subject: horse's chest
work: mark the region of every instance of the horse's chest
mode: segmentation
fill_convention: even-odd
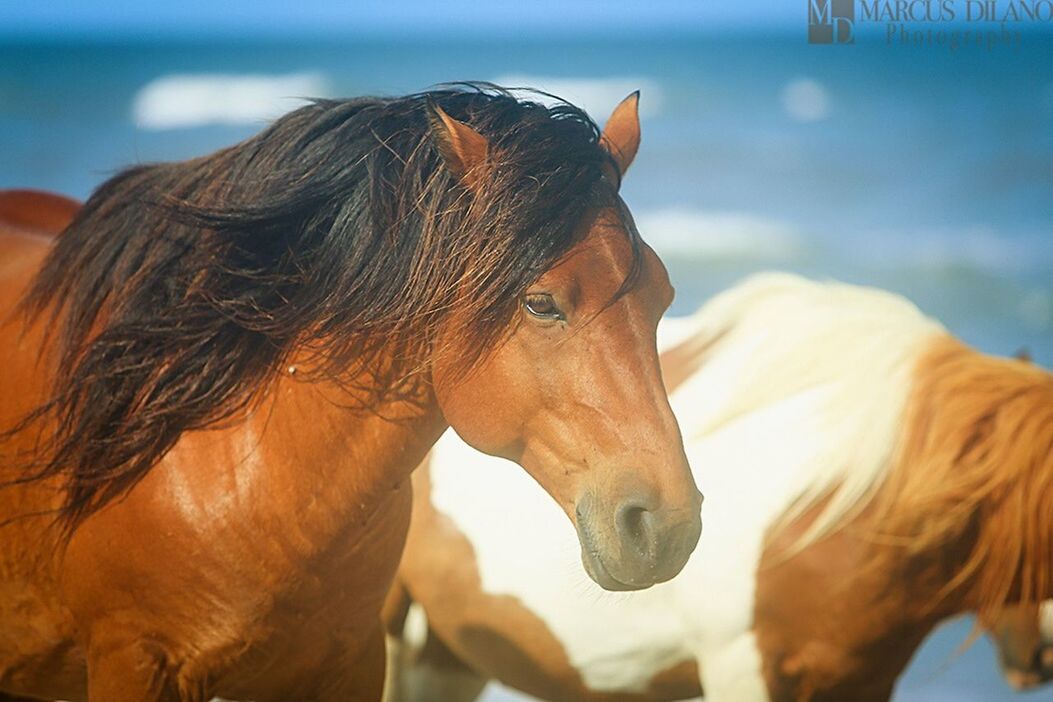
[[[284,571],[268,583],[272,589],[252,596],[254,604],[241,612],[241,650],[228,674],[221,677],[237,689],[248,679],[256,686],[269,677],[282,680],[330,665],[333,659],[354,660],[357,653],[379,630],[379,613],[397,568],[409,520],[409,493],[408,485],[382,502],[367,523],[349,526],[325,548],[299,563],[283,565]],[[227,645],[215,650],[215,660],[223,660],[227,653]]]
[[[286,506],[277,505],[278,488],[254,501],[252,510],[220,508],[215,500],[203,501],[188,492],[182,496],[178,479],[162,469],[142,484],[147,490],[130,495],[120,509],[101,513],[72,541],[66,564],[72,608],[95,629],[160,632],[165,658],[181,662],[181,677],[215,683],[215,694],[226,699],[267,699],[273,690],[291,689],[341,661],[354,661],[373,636],[379,636],[381,606],[397,567],[409,521],[411,492],[407,481],[375,488],[354,502],[355,509],[339,511],[326,502],[332,492],[318,491],[313,499],[285,492]]]

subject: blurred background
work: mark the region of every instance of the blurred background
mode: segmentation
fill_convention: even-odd
[[[665,259],[679,293],[673,312],[688,313],[709,296],[751,272],[774,268],[880,286],[905,294],[963,338],[986,352],[1008,355],[1026,347],[1043,366],[1053,361],[1053,34],[1029,27],[1013,47],[886,46],[883,36],[859,37],[855,46],[808,45],[806,1],[756,0],[741,2],[585,0],[395,2],[378,0],[183,0],[177,2],[62,0],[31,2],[0,3],[0,187],[39,187],[83,198],[117,169],[138,162],[189,158],[241,140],[298,103],[297,97],[408,93],[445,81],[475,79],[545,89],[584,107],[601,123],[620,99],[636,88],[642,90],[643,146],[622,190],[643,234]],[[899,702],[1015,699],[1001,680],[991,648],[984,639],[962,652],[972,624],[962,619],[939,630],[919,653],[896,693]],[[490,702],[516,697],[493,687]]]

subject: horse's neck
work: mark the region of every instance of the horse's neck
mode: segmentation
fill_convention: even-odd
[[[433,396],[414,403],[398,400],[385,403],[370,412],[356,406],[362,399],[357,392],[325,382],[298,381],[293,373],[287,373],[277,384],[269,417],[259,412],[254,419],[256,432],[262,437],[262,449],[277,461],[287,457],[297,466],[296,476],[299,480],[306,466],[317,475],[321,485],[348,487],[357,491],[373,489],[374,483],[381,482],[380,489],[389,489],[391,485],[406,480],[446,426]]]
[[[348,529],[368,524],[378,510],[403,485],[445,427],[441,412],[431,398],[415,404],[392,402],[372,413],[352,408],[363,399],[331,382],[303,380],[303,374],[287,370],[249,418],[224,429],[187,434],[165,460],[176,476],[193,472],[185,481],[198,496],[196,502],[221,510],[228,504],[238,520],[285,524],[287,541],[308,557],[326,550],[334,540],[346,537]]]

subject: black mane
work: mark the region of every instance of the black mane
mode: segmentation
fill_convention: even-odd
[[[576,243],[587,210],[617,203],[615,188],[602,175],[612,162],[599,143],[599,129],[582,111],[565,103],[550,107],[519,100],[492,86],[465,86],[394,98],[318,100],[287,115],[245,142],[205,157],[183,162],[132,167],[101,185],[56,243],[22,305],[29,316],[49,314],[59,355],[54,397],[14,430],[49,416],[57,427],[40,462],[27,472],[26,480],[65,475],[69,492],[61,516],[69,529],[138,482],[185,432],[230,418],[249,407],[293,353],[309,353],[314,371],[343,381],[368,371],[380,375],[366,404],[374,408],[395,393],[419,391],[439,325],[463,318],[471,347],[487,350],[508,327],[522,291]],[[430,133],[431,103],[488,138],[493,162],[484,190],[470,194],[446,169]]]

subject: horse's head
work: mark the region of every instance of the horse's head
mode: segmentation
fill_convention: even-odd
[[[572,245],[524,289],[516,291],[515,309],[499,341],[465,372],[459,360],[473,351],[458,333],[448,334],[432,364],[432,378],[441,408],[452,427],[474,448],[519,462],[561,506],[577,528],[586,572],[602,587],[612,590],[640,589],[669,579],[680,571],[699,539],[701,496],[694,483],[662,381],[656,345],[656,326],[674,296],[665,269],[655,253],[640,241],[627,211],[615,191],[640,142],[635,94],[616,108],[599,141],[609,154],[603,178],[611,195],[588,206],[576,229]],[[489,145],[477,131],[439,111],[434,129],[447,166],[472,190],[485,189]]]
[[[1000,665],[1006,681],[1016,690],[1030,689],[1053,681],[1053,599],[1040,605],[1022,605],[1005,608],[995,616],[981,616],[982,624],[996,645]]]

